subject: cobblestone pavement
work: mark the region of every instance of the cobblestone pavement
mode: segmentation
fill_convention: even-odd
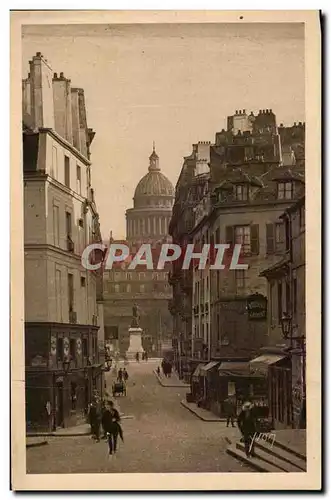
[[[66,437],[51,437],[47,438],[49,445],[27,449],[27,473],[88,473],[121,472],[249,472],[252,471],[225,453],[228,438],[233,441],[238,438],[239,432],[237,428],[227,428],[223,422],[203,422],[182,406],[179,402],[185,398],[186,388],[169,388],[160,386],[153,372],[156,366],[151,363],[135,363],[127,367],[130,377],[128,385],[127,396],[117,398],[121,412],[134,418],[122,421],[125,443],[119,442],[119,448],[116,456],[108,457],[107,442],[97,443],[88,436]],[[107,374],[109,384],[111,375]]]

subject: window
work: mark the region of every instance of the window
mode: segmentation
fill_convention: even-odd
[[[290,222],[288,218],[286,218],[285,223],[285,245],[286,251],[289,251],[290,249],[291,238],[290,237]]]
[[[70,356],[72,360],[75,360],[76,358],[76,340],[74,339],[70,339]]]
[[[118,293],[120,291],[120,287],[119,284],[115,284],[114,287],[115,293]]]
[[[243,185],[236,185],[235,188],[235,199],[238,201],[243,201],[248,200],[248,195],[249,191],[247,183]]]
[[[145,280],[146,278],[145,273],[139,273],[139,279],[141,280]]]
[[[305,207],[304,205],[300,207],[299,220],[300,218],[300,228],[301,230],[305,228]]]
[[[286,297],[286,313],[291,313],[291,300],[290,287],[290,283],[288,282],[286,282],[286,286],[285,288],[286,294],[285,299]]]
[[[127,293],[131,293],[131,286],[132,285],[128,284],[126,286],[126,291]]]
[[[74,309],[74,287],[73,274],[69,273],[68,274],[68,299],[69,313],[73,311]]]
[[[284,241],[285,237],[284,230],[284,224],[282,223],[276,223],[275,226],[275,252],[282,252],[284,249]]]
[[[78,164],[76,167],[77,186],[77,193],[80,194],[81,194],[81,168]]]
[[[57,153],[57,149],[54,145],[52,148],[52,167],[51,174],[53,178],[58,179],[58,172]]]
[[[66,231],[67,237],[71,237],[72,231],[72,216],[70,212],[66,211],[65,215],[66,217]]]
[[[293,278],[292,287],[293,285],[293,316],[296,317],[297,313],[297,278]]]
[[[81,286],[84,287],[86,286],[86,278],[82,276],[81,279]]]
[[[277,286],[277,292],[278,310],[278,318],[280,325],[283,314],[282,299],[282,284],[280,281]]]
[[[59,241],[59,206],[53,205],[53,226],[54,242],[54,246],[59,246],[60,242]]]
[[[236,288],[237,292],[242,291],[246,288],[247,284],[247,275],[246,270],[242,269],[243,270],[235,270],[235,278]]]
[[[82,341],[82,352],[84,358],[88,357],[88,342],[87,338],[83,338]]]
[[[129,271],[127,274],[127,280],[132,280],[132,275]]]
[[[62,323],[62,303],[61,282],[61,270],[57,269],[56,268],[55,275],[55,286],[56,300],[57,320]]]
[[[279,182],[278,185],[278,199],[292,199],[293,195],[293,183],[291,182]]]
[[[140,293],[144,293],[145,291],[145,285],[141,284],[143,285],[140,285],[139,290],[140,288]]]
[[[251,251],[251,241],[250,226],[238,226],[236,227],[235,228],[235,243],[237,244],[241,244],[243,253],[248,255]]]
[[[65,173],[64,171],[65,184],[69,189],[70,187],[70,159],[65,154],[64,159],[64,167]]]
[[[64,356],[63,339],[62,337],[58,337],[57,340],[57,360],[59,361],[63,361]]]
[[[91,184],[91,176],[90,167],[87,167],[86,174],[87,184],[87,188],[89,188]]]

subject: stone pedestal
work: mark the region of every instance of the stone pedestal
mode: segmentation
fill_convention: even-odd
[[[140,355],[141,354],[145,351],[144,350],[142,346],[142,328],[138,327],[131,327],[129,328],[130,342],[129,347],[126,353],[127,358],[130,360],[136,359],[136,357],[137,351]]]

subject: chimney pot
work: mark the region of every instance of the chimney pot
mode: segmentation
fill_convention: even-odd
[[[64,78],[64,73],[62,72],[60,72],[60,78]]]
[[[297,124],[298,123],[294,122],[294,126],[297,126]]]
[[[280,125],[280,127],[283,127],[284,126],[282,122]]]
[[[42,56],[41,52],[37,52],[36,55],[38,57],[42,57]]]
[[[56,79],[58,78],[58,76],[56,72],[54,72],[53,78]]]
[[[246,110],[244,108],[243,110],[243,114],[246,114]]]
[[[239,110],[239,114],[243,113],[241,112],[243,111]]]
[[[262,112],[262,110],[259,110],[259,114],[263,113]]]
[[[302,122],[299,122],[299,125],[302,126]]]

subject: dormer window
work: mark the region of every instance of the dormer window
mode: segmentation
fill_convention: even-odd
[[[238,201],[244,201],[248,200],[249,190],[249,186],[246,184],[240,184],[235,186],[235,199]]]
[[[284,199],[289,200],[293,198],[293,183],[290,181],[281,181],[283,182],[278,182],[278,189],[277,194],[278,199]]]

